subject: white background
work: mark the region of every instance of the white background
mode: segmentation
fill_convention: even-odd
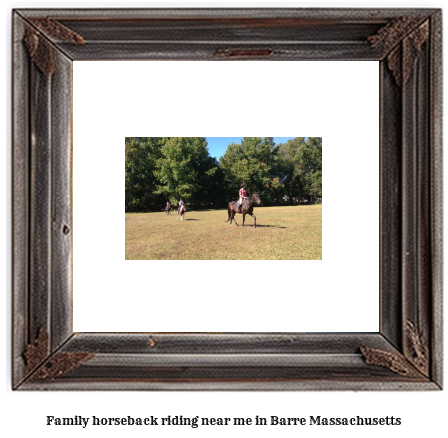
[[[345,438],[356,437],[376,437],[380,434],[386,438],[400,436],[446,436],[448,429],[446,423],[447,392],[410,392],[375,393],[355,392],[313,393],[217,393],[213,392],[179,393],[94,392],[90,393],[64,392],[37,393],[15,392],[10,391],[10,349],[11,327],[10,268],[11,240],[10,205],[11,177],[10,160],[10,11],[12,7],[45,7],[64,6],[71,7],[118,6],[127,7],[143,5],[129,2],[125,4],[99,3],[5,2],[5,46],[1,46],[6,60],[3,72],[6,87],[4,97],[6,118],[2,118],[2,130],[6,135],[6,146],[2,153],[5,175],[2,193],[6,214],[1,220],[6,232],[2,237],[5,259],[1,266],[5,287],[5,308],[2,314],[4,331],[1,366],[2,370],[2,416],[0,429],[4,436],[22,436],[27,435],[51,437],[95,437],[104,435],[110,437],[121,437],[125,434],[134,437],[187,436],[227,436],[231,434],[237,436],[271,437],[273,433],[281,437],[314,437],[341,436]],[[242,416],[246,417],[278,415],[288,417],[316,415],[329,416],[390,416],[401,417],[403,425],[398,428],[356,427],[301,428],[293,427],[272,428],[192,429],[187,428],[147,429],[128,429],[124,428],[90,429],[50,427],[45,426],[45,415],[69,417],[74,415],[93,416],[163,416],[168,414],[225,417]],[[442,7],[442,1],[426,2],[371,2],[345,3],[328,1],[323,3],[244,3],[239,6],[286,6],[329,7],[333,6],[404,7],[416,6],[425,7]],[[224,7],[230,4],[219,3]]]
[[[74,184],[73,236],[74,242],[74,331],[275,332],[377,332],[379,328],[379,80],[379,62],[373,62],[187,62],[74,62]],[[323,137],[324,196],[323,211],[323,261],[125,261],[124,180],[124,137],[137,136],[319,136]],[[242,269],[251,274],[248,288],[229,287],[229,281]],[[181,279],[186,283],[181,290],[166,286],[167,279],[171,284]],[[229,228],[223,209],[223,221],[216,228]],[[247,228],[245,232],[255,235],[263,230]],[[172,219],[173,227],[188,226]],[[257,216],[258,223],[264,224],[261,211]]]

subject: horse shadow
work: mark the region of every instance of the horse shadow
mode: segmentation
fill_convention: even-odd
[[[258,227],[273,228],[286,229],[287,227],[276,225],[267,225],[257,224],[257,229]]]
[[[187,218],[187,219],[184,220],[188,221],[197,221],[200,219],[192,219]]]

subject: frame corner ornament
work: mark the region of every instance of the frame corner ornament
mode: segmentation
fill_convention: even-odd
[[[412,377],[422,376],[429,378],[428,345],[426,345],[424,336],[421,332],[411,320],[407,320],[405,330],[405,339],[406,345],[403,354],[388,352],[363,346],[359,347],[365,361],[369,365],[374,365],[386,367],[392,371],[403,376]]]
[[[364,346],[360,347],[363,358],[367,365],[371,365],[385,367],[391,371],[404,377],[411,378],[423,378],[422,374],[418,371],[415,368],[403,355]]]
[[[429,376],[428,348],[425,342],[425,338],[412,321],[408,320],[406,326],[406,331],[408,344],[408,358],[412,363],[420,372],[426,376]]]
[[[55,70],[54,48],[48,40],[41,35],[44,34],[56,39],[64,41],[72,42],[79,45],[85,45],[85,41],[83,37],[62,24],[55,19],[45,18],[30,18],[29,23],[26,28],[23,42],[28,52],[29,57],[43,74],[48,77],[52,76]]]
[[[398,86],[403,86],[408,82],[423,45],[429,38],[429,19],[421,23],[419,18],[415,17],[400,17],[402,18],[392,20],[375,34],[368,37],[368,41],[373,48],[381,52],[386,54],[387,65],[393,76]]]
[[[25,352],[24,357],[26,365],[26,372],[29,374],[39,366],[48,357],[49,349],[49,340],[48,331],[44,328],[40,328],[40,329],[36,338],[32,343],[28,344]]]
[[[41,328],[37,337],[34,342],[28,345],[24,354],[27,374],[31,381],[38,380],[54,379],[63,375],[79,367],[82,362],[89,360],[95,356],[95,353],[83,352],[57,352],[53,355],[49,354],[49,336],[46,328]]]

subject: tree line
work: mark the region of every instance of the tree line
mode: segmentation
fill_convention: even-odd
[[[264,205],[275,205],[320,202],[322,198],[322,137],[297,137],[277,146],[272,137],[244,137],[239,144],[234,142],[228,146],[224,155],[219,160],[210,156],[205,137],[125,137],[125,211],[149,211],[160,210],[169,201],[176,206],[181,196],[187,205],[199,208],[215,208],[226,207],[229,201],[236,200],[241,183],[245,184],[249,193],[258,192]]]

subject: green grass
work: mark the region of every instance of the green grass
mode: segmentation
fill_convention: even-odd
[[[226,210],[187,211],[184,221],[177,220],[176,210],[170,215],[163,213],[125,213],[125,260],[306,260],[322,260],[322,205],[307,206],[260,207],[253,209],[257,219],[257,228],[253,228],[253,217],[246,216],[245,227],[242,227],[242,215],[237,214],[238,227],[225,222],[228,216]]]

